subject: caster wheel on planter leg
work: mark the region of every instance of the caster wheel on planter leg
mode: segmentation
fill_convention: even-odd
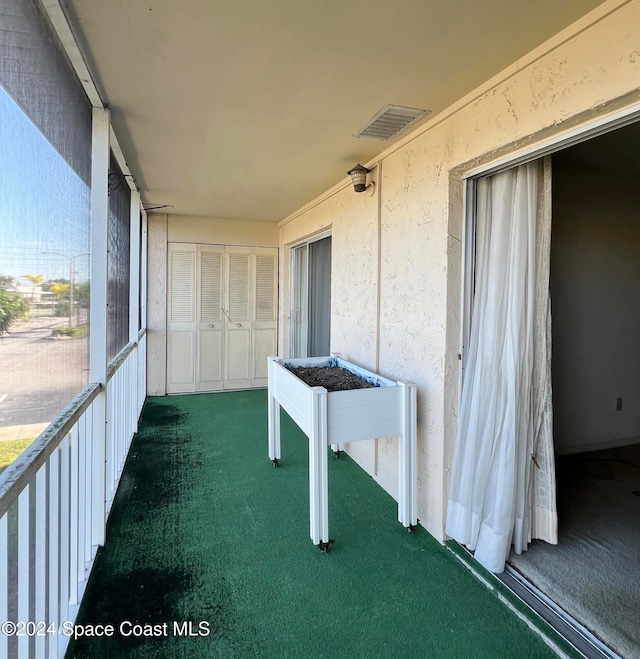
[[[319,550],[323,553],[327,553],[331,545],[334,544],[334,541],[335,540],[331,539],[327,542],[323,542],[321,541],[318,546]]]
[[[273,459],[272,462],[273,467],[276,468],[279,466],[279,461],[276,457],[276,459]]]

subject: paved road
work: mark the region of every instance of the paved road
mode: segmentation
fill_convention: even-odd
[[[11,333],[0,338],[0,427],[50,422],[82,389],[88,381],[88,336],[75,339],[52,339],[52,329],[68,324],[65,318],[43,317],[16,324]]]

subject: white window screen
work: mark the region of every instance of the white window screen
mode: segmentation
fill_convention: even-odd
[[[107,331],[108,351],[108,359],[112,360],[128,344],[129,330],[129,311],[130,299],[129,295],[130,277],[130,242],[131,192],[126,180],[119,167],[113,154],[111,154],[109,177],[109,225],[108,238],[109,242],[108,267]]]

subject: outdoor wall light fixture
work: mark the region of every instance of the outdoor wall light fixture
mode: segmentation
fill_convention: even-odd
[[[371,182],[368,186],[366,182],[367,174],[372,171],[358,163],[357,165],[346,173],[351,176],[355,192],[360,193],[368,190],[372,191],[375,183]]]

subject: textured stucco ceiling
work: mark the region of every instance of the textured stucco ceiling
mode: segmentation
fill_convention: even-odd
[[[64,0],[64,8],[104,100],[111,110],[114,126],[146,204],[171,204],[168,212],[221,218],[278,221],[344,178],[352,164],[369,161],[390,144],[356,139],[351,135],[388,102],[438,112],[598,5],[601,0],[539,0],[529,3],[506,0],[338,0]]]

